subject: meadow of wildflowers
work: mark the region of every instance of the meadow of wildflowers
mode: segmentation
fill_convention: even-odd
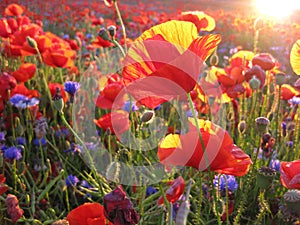
[[[300,224],[300,108],[300,20],[296,12],[280,20],[259,14],[248,1],[165,1],[139,2],[112,0],[71,1],[3,0],[0,4],[0,209],[0,224],[105,225],[151,225],[264,224],[271,225]]]

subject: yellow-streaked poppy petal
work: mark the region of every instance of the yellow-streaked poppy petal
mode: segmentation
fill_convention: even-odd
[[[290,57],[290,63],[293,70],[297,75],[300,75],[300,39],[296,41],[293,46],[291,50]]]
[[[160,148],[165,148],[169,149],[174,148],[181,147],[180,136],[177,134],[170,134],[168,135],[164,138],[160,144]]]
[[[233,55],[230,59],[231,60],[237,58],[246,59],[244,60],[251,61],[255,55],[252,51],[242,50],[240,51],[239,51]]]
[[[172,20],[167,22],[154,26],[148,30],[142,33],[142,35],[135,40],[138,41],[142,41],[151,38],[156,35],[160,34],[167,41],[175,45],[175,46],[179,46],[185,49],[187,49],[192,42],[193,40],[197,38],[198,34],[196,26],[192,23],[191,22],[181,21]],[[180,49],[182,50],[179,52],[182,53],[184,49]]]
[[[194,22],[197,27],[199,31],[209,31],[209,32],[215,29],[216,25],[214,18],[201,11],[189,11],[185,12],[182,12],[180,18],[182,20],[187,21]],[[206,24],[205,28],[203,25],[205,25],[201,23],[203,19],[206,19]],[[193,16],[197,16],[197,20],[194,19]]]

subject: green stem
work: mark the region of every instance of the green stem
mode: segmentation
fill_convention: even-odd
[[[127,42],[126,38],[127,40],[126,29],[121,15],[117,2],[117,0],[112,1],[114,2],[114,7],[115,7],[118,19],[119,19],[122,30],[124,41],[125,54],[126,52],[127,54]]]

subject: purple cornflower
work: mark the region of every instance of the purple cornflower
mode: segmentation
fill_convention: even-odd
[[[81,153],[83,150],[82,146],[81,146],[77,144],[72,143],[70,147],[71,148],[66,150],[63,152],[69,153],[69,152],[77,154]]]
[[[280,163],[281,165],[280,160],[276,159],[272,159],[269,164],[269,167],[277,171],[278,173],[280,170]]]
[[[20,94],[14,94],[10,99],[10,103],[17,108],[24,109],[30,107],[35,106],[39,104],[39,99],[32,97],[34,98],[29,98],[24,95]]]
[[[65,181],[67,186],[67,187],[71,187],[76,186],[79,181],[79,180],[75,175],[74,177],[71,173],[71,175],[68,175]]]
[[[22,137],[17,137],[15,141],[16,145],[24,145],[22,146],[26,145],[27,141],[26,142],[26,138]]]
[[[146,193],[146,197],[150,197],[148,196],[155,194],[157,191],[157,189],[153,188],[155,187],[150,186],[148,188],[147,186]]]
[[[77,91],[80,87],[80,84],[78,82],[68,81],[64,83],[64,90],[72,96],[74,96]]]
[[[4,132],[0,132],[0,142],[4,142],[5,140],[5,133]]]
[[[213,182],[214,182],[215,187],[220,189],[220,191],[225,191],[226,189],[226,182],[228,186],[228,190],[233,192],[233,191],[237,190],[238,186],[238,184],[235,177],[231,175],[227,175],[219,174],[220,175],[216,175]]]
[[[36,138],[33,140],[33,144],[38,147],[41,145],[41,146],[45,146],[47,143],[46,139],[42,137],[43,138],[38,139],[40,138]]]
[[[21,150],[18,148],[14,146],[7,148],[4,150],[4,157],[7,159],[14,160],[14,159],[18,160],[22,158]]]
[[[60,137],[64,138],[70,135],[70,131],[66,128],[62,128],[60,129],[56,131],[55,130],[55,135],[56,137]]]
[[[130,112],[130,104],[131,106],[131,112],[137,111],[139,108],[137,107],[135,102],[126,101],[124,104],[123,108],[122,109],[128,112]]]

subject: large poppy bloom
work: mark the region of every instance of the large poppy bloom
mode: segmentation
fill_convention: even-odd
[[[262,53],[255,55],[255,56],[252,60],[252,64],[254,65],[258,65],[264,70],[270,70],[274,68],[276,64],[276,60],[275,59],[271,54],[267,53]]]
[[[184,166],[190,166],[200,170],[207,170],[208,168],[219,173],[237,176],[244,176],[248,171],[252,162],[251,161],[250,157],[234,144],[232,139],[227,132],[227,131],[216,125],[208,121],[200,120],[199,118],[198,122],[203,142],[199,138],[196,126],[192,120],[189,123],[189,132],[183,135],[173,134],[168,135],[160,142],[158,149],[158,156],[161,163],[165,165]],[[202,146],[203,143],[205,150],[205,155]]]
[[[280,173],[280,180],[283,186],[289,189],[300,189],[300,160],[294,160],[296,161],[288,162],[281,162]]]
[[[98,203],[86,203],[78,207],[69,212],[67,216],[67,221],[68,221],[70,225],[106,225],[106,219],[104,215],[104,207]],[[112,225],[112,223],[109,223],[109,225]]]
[[[298,39],[294,44],[291,50],[290,55],[290,63],[293,70],[297,75],[300,75],[300,39]]]
[[[134,96],[136,100],[148,107],[153,108],[164,102],[169,100],[179,95],[184,96],[194,88],[197,82],[201,67],[206,59],[215,49],[221,40],[220,35],[208,35],[199,37],[196,26],[192,22],[178,21],[169,21],[153,27],[146,31],[132,43],[128,53],[124,61],[125,66],[122,73],[128,92]]]
[[[73,60],[76,55],[76,52],[60,44],[52,44],[54,45],[42,54],[43,62],[48,65],[54,67],[65,68],[69,68],[74,66],[74,62]]]
[[[180,198],[184,191],[185,187],[185,183],[184,179],[180,176],[179,177],[172,181],[171,181],[168,183],[170,186],[165,193],[166,197],[166,199],[169,201],[167,202],[173,203],[177,201]],[[158,200],[158,204],[160,205],[164,203],[164,199],[163,196],[160,196]]]

